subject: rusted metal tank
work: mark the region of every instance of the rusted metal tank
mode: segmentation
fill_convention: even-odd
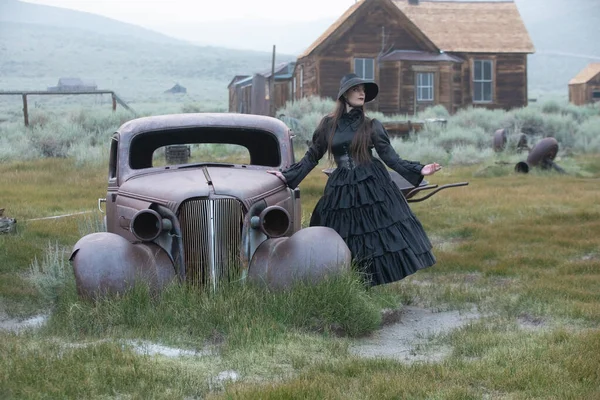
[[[554,170],[561,173],[567,172],[553,161],[556,157],[559,150],[559,143],[554,137],[547,137],[540,140],[530,151],[526,160],[520,162],[515,165],[515,171],[521,173],[528,173],[531,167],[537,167],[544,170]]]

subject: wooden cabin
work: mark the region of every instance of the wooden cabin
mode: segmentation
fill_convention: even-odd
[[[492,109],[509,109],[527,105],[527,55],[534,52],[534,47],[514,2],[510,0],[502,1],[452,0],[358,0],[297,58],[292,85],[294,100],[310,95],[335,98],[343,75],[352,72],[366,79],[374,79],[380,86],[379,98],[367,105],[369,109],[389,114],[415,114],[429,106],[442,105],[451,113],[468,106],[484,107]]]
[[[294,62],[285,62],[275,66],[274,72],[270,69],[255,73],[251,76],[238,75],[234,77],[228,86],[229,94],[229,111],[232,112],[274,116],[274,112],[278,109],[283,107],[287,101],[291,99],[293,90],[292,85],[292,81],[294,66]],[[273,83],[273,95],[269,92]],[[273,100],[273,109],[271,103]]]
[[[600,102],[600,63],[591,63],[576,75],[569,83],[569,101],[576,105],[583,105],[591,103]]]
[[[244,105],[250,103],[250,98],[247,94],[248,90],[244,90],[245,86],[251,85],[251,80],[248,82],[249,75],[236,75],[230,82],[227,87],[229,94],[229,112],[244,113]],[[239,83],[246,80],[246,85],[241,84]]]

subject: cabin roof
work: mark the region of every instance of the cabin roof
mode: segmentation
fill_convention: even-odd
[[[237,83],[249,77],[249,75],[235,75],[230,82],[227,87],[229,88],[230,87],[235,83]]]
[[[464,60],[456,56],[451,55],[446,53],[436,53],[424,51],[412,50],[395,50],[381,58],[381,61],[439,61],[462,63]]]
[[[380,0],[387,1],[396,6],[439,50],[447,52],[508,53],[534,53],[534,46],[522,20],[514,0],[419,0],[418,4],[409,4],[409,0]],[[318,38],[297,58],[302,58],[308,56],[347,21],[360,8],[374,2],[374,0],[359,0],[350,7]]]
[[[574,84],[581,84],[586,83],[595,77],[600,73],[600,63],[590,63],[573,78],[569,81],[569,85]]]
[[[238,86],[245,86],[252,83],[254,75],[260,75],[267,79],[271,77],[272,73],[271,68],[269,68],[258,72],[253,75],[238,75],[229,83],[228,88],[233,85]],[[275,76],[275,81],[281,80],[292,79],[293,73],[295,62],[284,62],[275,66],[274,70]]]
[[[408,0],[390,0],[439,48],[443,51],[450,52],[510,53],[531,53],[535,52],[533,44],[515,3],[511,0],[497,1],[447,1],[420,0],[418,5],[409,4]]]
[[[309,55],[327,39],[332,34],[343,25],[345,21],[361,7],[365,2],[365,0],[359,0],[350,7],[322,34],[300,55],[299,54],[298,58],[302,58]]]

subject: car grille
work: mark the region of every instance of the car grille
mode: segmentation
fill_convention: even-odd
[[[220,283],[230,281],[239,277],[240,269],[240,253],[243,219],[243,211],[242,204],[235,199],[227,198],[220,199],[195,199],[184,202],[180,209],[178,218],[181,226],[185,258],[186,282],[208,289],[216,290]]]

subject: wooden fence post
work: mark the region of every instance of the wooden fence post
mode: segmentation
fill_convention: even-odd
[[[116,97],[114,93],[111,93],[112,101],[112,110],[115,111],[116,111],[117,102],[116,101]]]
[[[24,123],[27,128],[29,125],[28,110],[27,99],[27,95],[25,94],[22,95],[23,103]]]

